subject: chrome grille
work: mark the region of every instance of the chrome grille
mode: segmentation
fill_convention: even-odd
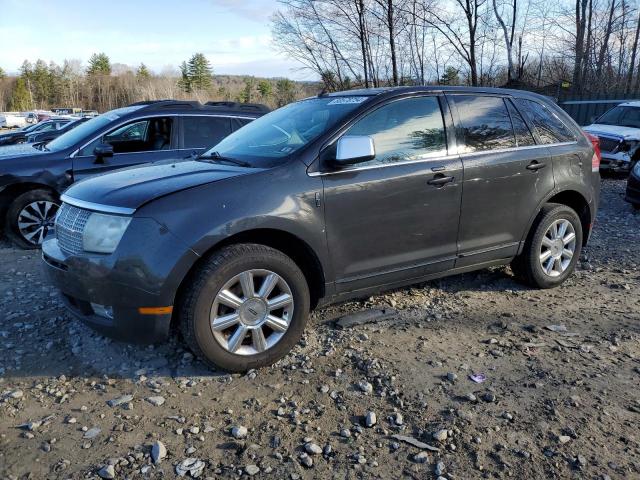
[[[87,210],[81,209],[65,203],[63,203],[59,211],[56,221],[55,230],[58,243],[61,249],[69,253],[76,254],[82,252],[83,248],[83,231],[91,212]]]
[[[598,135],[600,143],[600,147],[601,151],[606,152],[610,152],[612,153],[616,151],[621,143],[621,139],[608,137]]]

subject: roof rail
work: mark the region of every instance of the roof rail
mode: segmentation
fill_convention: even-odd
[[[167,99],[162,100],[154,100],[137,102],[130,105],[131,106],[143,106],[147,110],[154,110],[176,108],[187,108],[194,109],[201,108],[202,105],[197,101],[186,101]]]
[[[248,111],[265,113],[271,111],[270,108],[263,104],[253,103],[245,103],[229,101],[210,101],[205,103],[206,106],[218,108],[222,108],[234,110]]]

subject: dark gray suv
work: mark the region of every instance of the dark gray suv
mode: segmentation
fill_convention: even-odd
[[[301,336],[311,308],[412,283],[496,265],[511,264],[516,275],[534,288],[557,287],[571,274],[590,233],[599,200],[598,148],[562,110],[543,97],[525,92],[495,89],[410,87],[351,91],[319,96],[288,105],[245,126],[196,159],[170,161],[116,172],[76,183],[65,192],[56,223],[56,237],[44,241],[43,256],[49,278],[60,289],[71,311],[100,331],[123,339],[144,342],[166,339],[174,325],[180,328],[187,343],[202,360],[230,371],[241,371],[273,363],[287,353]]]

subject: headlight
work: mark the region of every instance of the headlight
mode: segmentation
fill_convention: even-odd
[[[84,228],[83,239],[83,250],[88,252],[103,253],[112,253],[117,247],[131,220],[131,217],[110,215],[95,213],[91,213]]]
[[[633,169],[635,175],[640,178],[640,161],[637,161]]]

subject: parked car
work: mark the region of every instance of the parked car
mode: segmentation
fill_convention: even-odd
[[[46,143],[60,136],[74,128],[75,128],[84,123],[89,118],[64,118],[66,119],[56,120],[58,128],[52,128],[28,133],[25,139],[25,143]]]
[[[312,307],[457,273],[511,263],[517,276],[538,289],[558,286],[571,274],[590,233],[599,200],[599,157],[593,143],[561,109],[541,96],[520,91],[453,87],[407,87],[353,91],[324,95],[294,103],[266,115],[229,136],[197,159],[133,168],[78,182],[65,192],[54,235],[43,243],[43,257],[49,278],[61,291],[71,311],[103,333],[138,342],[164,340],[172,323],[179,325],[186,342],[203,361],[230,371],[243,371],[276,362],[298,342]]]
[[[602,153],[601,171],[630,172],[634,165],[640,158],[640,101],[623,103],[607,111],[590,125],[583,129],[596,136],[600,139],[600,146]]]
[[[197,102],[172,101],[143,102],[111,111],[87,121],[48,143],[9,146],[0,149],[0,213],[4,219],[4,232],[17,244],[26,248],[39,246],[48,231],[52,228],[61,192],[75,181],[93,175],[128,166],[200,153],[226,136],[263,114],[241,110],[203,106]]]
[[[8,132],[0,135],[0,146],[12,145],[22,143],[32,143],[35,141],[33,135],[44,134],[55,132],[59,132],[61,128],[72,121],[68,119],[59,119],[57,120],[49,120],[38,123],[35,123],[21,129]]]
[[[22,128],[28,125],[27,118],[25,114],[12,112],[6,112],[1,115],[4,119],[4,128]]]
[[[630,203],[636,210],[640,210],[640,162],[636,162],[631,172],[627,181],[627,184],[625,200]]]

